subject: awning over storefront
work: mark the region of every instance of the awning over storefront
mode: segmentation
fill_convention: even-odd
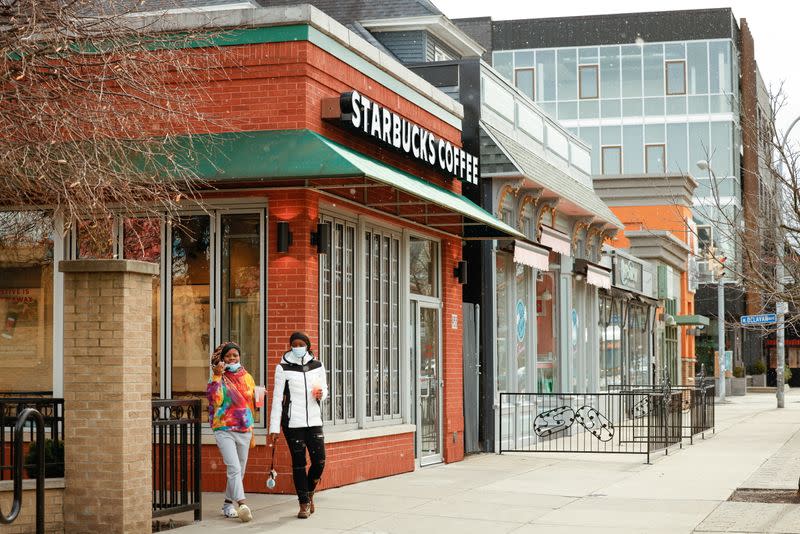
[[[601,265],[589,261],[584,259],[574,259],[573,272],[585,275],[586,279],[586,283],[609,291],[612,287],[612,274],[610,269]]]
[[[176,160],[163,164],[166,172],[190,172],[198,178],[219,188],[239,187],[253,185],[276,187],[299,186],[312,188],[421,225],[470,239],[524,238],[524,235],[462,196],[408,173],[357,152],[312,131],[302,129],[240,132],[200,135],[175,139]]]
[[[708,318],[702,315],[677,315],[675,317],[676,325],[681,325],[685,326],[694,325],[698,325],[709,326],[710,322]]]
[[[518,240],[514,240],[514,254],[513,258],[515,263],[526,265],[541,271],[549,271],[549,250],[536,244]]]
[[[568,256],[571,256],[571,240],[569,236],[550,227],[546,226],[542,226],[542,235],[540,241],[543,245],[550,248],[555,252]]]

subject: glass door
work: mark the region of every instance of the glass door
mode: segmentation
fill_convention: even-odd
[[[442,389],[440,347],[440,325],[439,308],[419,302],[416,307],[416,354],[419,360],[418,383],[418,409],[417,428],[420,466],[442,462],[441,415],[441,393]]]

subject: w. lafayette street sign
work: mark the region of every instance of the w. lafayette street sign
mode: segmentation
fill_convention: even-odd
[[[741,316],[741,324],[745,325],[749,325],[770,324],[777,322],[777,317],[775,313],[771,314],[763,314],[757,315]]]

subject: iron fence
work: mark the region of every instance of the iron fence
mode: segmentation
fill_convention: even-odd
[[[13,471],[13,498],[10,513],[7,515],[0,510],[0,524],[13,524],[20,515],[23,505],[23,458],[24,431],[26,423],[32,427],[35,422],[37,459],[36,466],[35,501],[35,528],[36,534],[44,534],[45,530],[45,445],[45,420],[41,413],[33,408],[26,408],[19,412],[15,426],[13,445],[14,456]]]
[[[587,453],[641,454],[646,456],[649,464],[651,452],[664,450],[666,454],[673,445],[681,446],[687,424],[692,425],[691,414],[697,412],[697,429],[709,423],[713,424],[713,390],[711,396],[710,415],[706,401],[708,395],[692,395],[691,391],[679,389],[658,390],[639,386],[606,392],[574,394],[548,393],[500,393],[499,452],[552,452]],[[687,393],[690,397],[690,406],[695,406],[696,410],[689,410],[689,422],[684,422],[684,397]]]
[[[152,517],[158,517],[179,513],[193,511],[195,520],[199,521],[202,515],[201,496],[201,473],[202,451],[201,440],[202,408],[200,399],[182,399],[178,400],[152,400],[152,470]]]
[[[23,471],[20,475],[25,479],[36,478],[38,454],[43,454],[45,459],[45,478],[59,478],[64,476],[64,400],[60,398],[0,396],[0,480],[13,480],[15,463],[17,454],[23,454]],[[35,449],[31,452],[31,445],[37,441],[34,427],[32,423],[17,428],[17,424],[23,412],[31,407],[43,416],[44,442],[40,453]],[[22,432],[23,446],[18,449],[13,446],[18,432]]]

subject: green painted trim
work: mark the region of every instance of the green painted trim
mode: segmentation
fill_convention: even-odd
[[[674,317],[677,325],[700,325],[709,326],[710,323],[709,318],[701,315],[678,315]]]
[[[482,226],[471,227],[467,237],[507,238],[511,237],[524,239],[525,236],[464,197],[412,174],[393,167],[331,140],[315,132],[305,130],[273,130],[180,136],[170,140],[167,153],[158,158],[138,164],[138,170],[168,177],[188,174],[206,182],[229,185],[239,183],[267,183],[285,180],[363,177],[399,190],[456,213]]]

